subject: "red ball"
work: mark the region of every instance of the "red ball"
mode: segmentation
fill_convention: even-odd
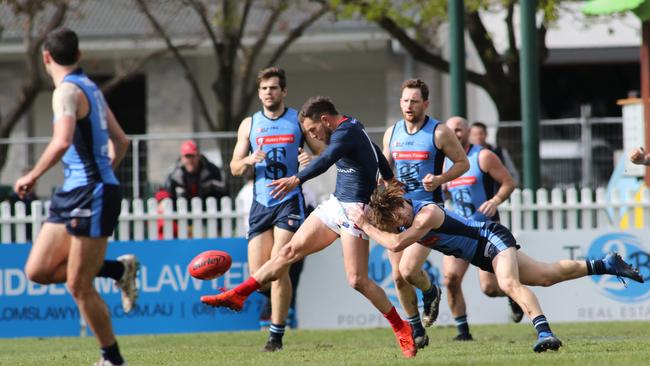
[[[231,257],[227,252],[216,250],[211,250],[200,253],[188,264],[188,271],[192,277],[204,280],[210,280],[223,275],[231,267],[232,261]]]

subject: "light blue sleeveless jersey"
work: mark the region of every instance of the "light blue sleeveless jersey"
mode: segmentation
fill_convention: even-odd
[[[255,177],[254,192],[255,200],[266,207],[274,206],[287,200],[301,192],[301,186],[297,187],[280,200],[273,198],[270,194],[272,187],[266,186],[274,180],[298,174],[299,165],[298,161],[299,149],[303,144],[303,134],[298,119],[296,110],[287,108],[282,116],[276,119],[268,119],[261,110],[253,115],[249,137],[250,144],[252,153],[261,145],[263,150],[266,154],[266,159],[255,165]]]
[[[421,181],[428,174],[438,175],[442,174],[444,155],[434,144],[434,133],[439,122],[426,116],[426,120],[420,130],[413,134],[409,134],[406,129],[405,120],[400,120],[394,126],[389,145],[390,153],[393,158],[397,179],[405,185],[406,192],[405,198],[438,203],[443,203],[442,190],[438,188],[432,192],[425,191]]]
[[[477,210],[484,202],[490,199],[494,196],[494,182],[491,177],[480,169],[479,162],[479,155],[483,147],[479,145],[470,145],[467,155],[470,167],[468,171],[459,177],[448,183],[447,186],[451,196],[455,213],[465,218],[480,221],[499,221],[498,212],[493,217],[489,218]],[[446,159],[445,164],[445,171],[449,170],[453,164],[452,160]]]
[[[104,98],[98,87],[85,75],[80,68],[64,77],[63,82],[73,83],[83,91],[89,103],[89,112],[87,116],[76,121],[73,142],[62,158],[64,166],[64,182],[61,190],[70,191],[78,187],[99,183],[119,185],[114,173],[108,153],[108,143],[109,139]]]

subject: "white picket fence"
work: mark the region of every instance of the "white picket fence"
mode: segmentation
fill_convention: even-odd
[[[650,190],[644,189],[637,198],[636,192],[621,192],[615,191],[608,197],[604,188],[593,190],[586,188],[581,190],[569,189],[538,190],[534,192],[530,190],[515,190],[508,201],[503,203],[499,208],[502,222],[514,232],[525,231],[540,231],[572,229],[590,229],[608,227],[624,227],[634,228],[650,227]],[[245,233],[246,208],[236,208],[231,198],[225,197],[220,202],[221,210],[217,209],[217,200],[213,198],[206,199],[205,207],[200,199],[195,198],[190,201],[183,199],[177,199],[175,211],[172,200],[166,199],[160,204],[153,198],[146,200],[137,199],[122,201],[122,209],[117,229],[112,240],[126,241],[154,240],[179,238],[183,239],[190,238],[243,237]],[[35,238],[42,224],[47,217],[49,202],[33,201],[31,205],[31,214],[27,214],[26,206],[21,202],[16,202],[13,213],[9,202],[0,202],[0,243],[24,243],[29,241],[28,230],[31,230],[31,238]],[[162,236],[159,235],[159,220],[162,220]]]

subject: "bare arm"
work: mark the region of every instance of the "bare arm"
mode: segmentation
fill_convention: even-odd
[[[496,182],[500,184],[500,188],[490,200],[484,202],[484,203],[477,209],[488,217],[492,217],[496,212],[497,206],[509,198],[515,187],[515,183],[514,180],[506,168],[496,154],[486,148],[480,151],[478,160],[480,169],[492,177]]]
[[[111,109],[105,104],[106,111],[107,125],[110,141],[109,139],[110,148],[111,162],[113,170],[117,168],[127,153],[130,144],[130,140],[126,135],[117,121]]]
[[[231,173],[235,176],[240,176],[244,174],[249,166],[253,166],[256,162],[260,162],[266,157],[262,149],[262,145],[259,145],[254,154],[249,154],[250,148],[249,136],[252,121],[252,117],[246,117],[241,123],[238,130],[237,141],[233,152],[233,156],[230,165]]]
[[[634,150],[630,153],[630,161],[635,164],[640,165],[650,165],[650,153],[646,153],[643,147],[641,147]]]
[[[434,139],[436,146],[453,162],[453,166],[447,171],[437,176],[427,175],[423,181],[423,184],[427,190],[431,191],[438,187],[438,186],[457,178],[469,170],[469,162],[463,148],[454,133],[446,126],[441,124],[436,127]],[[424,181],[428,178],[431,182],[429,184],[432,188],[428,189]]]
[[[391,169],[394,167],[394,161],[392,155],[390,151],[390,139],[392,135],[394,127],[395,126],[390,126],[386,131],[383,137],[383,154],[388,162]]]

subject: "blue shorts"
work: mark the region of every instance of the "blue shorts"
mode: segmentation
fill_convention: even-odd
[[[74,236],[99,237],[107,237],[111,236],[117,224],[121,209],[122,192],[120,186],[101,183],[96,183],[66,191],[60,189],[56,191],[52,198],[47,222],[65,224],[67,231]]]
[[[501,252],[511,247],[518,249],[520,248],[512,234],[506,227],[498,223],[492,222],[485,229],[487,233],[486,237],[480,237],[475,254],[471,261],[472,264],[487,272],[494,273],[492,262],[495,257]]]
[[[267,207],[254,200],[251,209],[249,216],[249,229],[247,238],[251,239],[275,226],[295,233],[298,229],[304,220],[304,200],[302,194],[299,193],[275,206]]]

